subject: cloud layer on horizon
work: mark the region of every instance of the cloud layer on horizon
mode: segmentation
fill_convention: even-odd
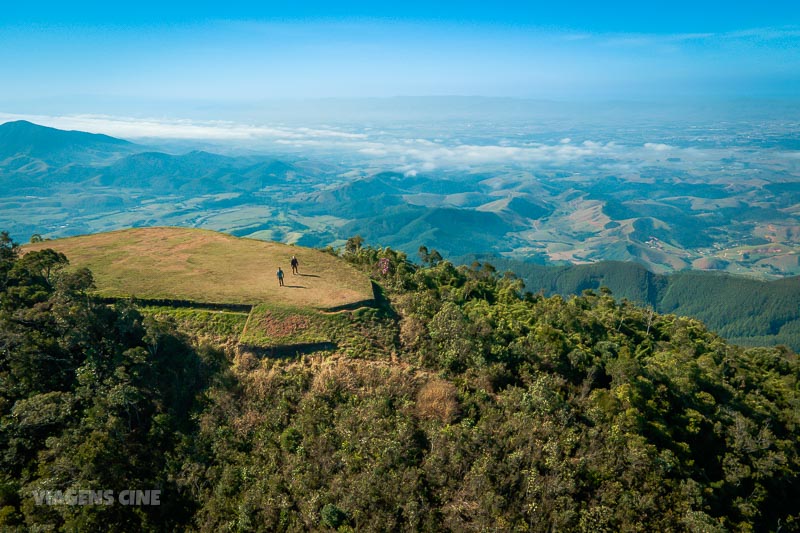
[[[56,128],[106,134],[131,140],[152,142],[181,140],[214,143],[226,148],[238,148],[267,154],[300,153],[322,157],[338,154],[347,156],[348,160],[365,161],[376,166],[411,173],[448,169],[468,170],[495,165],[506,165],[523,167],[592,165],[596,168],[628,172],[650,165],[681,162],[701,166],[731,156],[731,150],[719,148],[680,147],[660,142],[629,143],[622,140],[589,140],[577,141],[567,137],[548,143],[505,138],[501,135],[486,142],[465,142],[457,139],[421,138],[419,132],[392,133],[368,128],[358,132],[335,126],[314,127],[277,125],[252,125],[223,121],[143,119],[97,115],[54,116],[6,114],[0,113],[0,121],[25,120]]]

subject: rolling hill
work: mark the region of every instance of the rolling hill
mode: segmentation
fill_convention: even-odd
[[[356,305],[374,298],[369,278],[341,260],[321,251],[271,242],[243,239],[207,230],[158,227],[132,229],[54,240],[24,246],[25,252],[51,248],[68,256],[72,267],[88,267],[94,274],[98,293],[105,297],[134,297],[145,300],[173,300],[212,304],[266,304],[315,309],[328,309]],[[289,264],[292,255],[296,255],[300,264],[299,276],[293,276]],[[285,272],[285,287],[277,287],[276,272],[279,265]]]

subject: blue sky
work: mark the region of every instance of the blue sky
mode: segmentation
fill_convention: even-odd
[[[723,2],[659,2],[451,2],[218,2],[193,2],[182,5],[165,2],[17,2],[3,6],[0,33],[0,112],[79,111],[114,112],[128,102],[205,101],[216,105],[276,99],[386,97],[405,95],[471,95],[573,100],[789,97],[800,96],[800,1]]]

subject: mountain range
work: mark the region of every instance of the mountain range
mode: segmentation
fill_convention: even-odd
[[[342,162],[299,154],[280,156],[227,156],[196,150],[178,154],[101,135],[52,129],[21,121],[0,124],[0,225],[24,240],[34,233],[56,237],[153,224],[202,227],[247,236],[315,246],[340,246],[354,234],[413,254],[422,244],[451,257],[483,252],[532,263],[589,263],[602,260],[635,261],[658,273],[691,269],[724,271],[771,278],[800,273],[800,226],[797,222],[800,186],[789,166],[792,160],[778,153],[769,162],[749,163],[723,157],[718,164],[704,160],[691,167],[676,157],[665,157],[629,175],[601,170],[626,165],[622,149],[606,148],[604,158],[589,157],[560,164],[481,164],[458,169],[434,168],[424,172],[390,170],[388,163],[342,156]],[[665,147],[644,148],[656,154]]]
[[[796,277],[769,283],[719,273],[745,274],[763,280],[799,273],[797,246],[800,230],[795,214],[800,201],[798,182],[791,175],[726,182],[651,168],[652,178],[634,180],[610,175],[591,180],[553,168],[535,173],[519,169],[407,172],[344,166],[307,157],[231,156],[199,151],[173,153],[103,135],[53,129],[18,120],[0,125],[0,227],[19,240],[38,234],[48,238],[143,226],[174,226],[211,228],[234,235],[317,247],[342,246],[348,238],[358,234],[367,241],[405,251],[412,259],[423,245],[469,264],[476,257],[521,275],[530,291],[567,295],[608,285],[616,296],[649,305],[659,311],[697,316],[727,338],[743,344],[783,344],[800,349]]]

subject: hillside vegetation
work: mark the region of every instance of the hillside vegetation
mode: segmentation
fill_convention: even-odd
[[[586,289],[596,290],[604,286],[609,288],[617,298],[624,298],[643,306],[652,306],[656,311],[698,318],[710,328],[733,343],[749,346],[762,346],[784,344],[796,351],[800,349],[800,276],[768,281],[716,272],[684,271],[666,275],[653,273],[637,263],[613,262],[601,262],[583,265],[551,266],[538,265],[500,258],[485,258],[499,269],[512,271],[521,277],[530,291],[551,295],[558,294],[566,297],[579,294]],[[469,263],[480,256],[469,256],[461,259]]]
[[[67,257],[47,250],[31,251],[20,258],[17,247],[3,234],[0,261],[0,491],[0,528],[10,531],[28,530],[387,531],[798,531],[800,526],[800,362],[786,349],[732,347],[697,320],[661,314],[615,299],[605,290],[568,298],[525,294],[521,280],[484,264],[458,268],[431,252],[421,268],[391,249],[365,247],[352,238],[340,256],[381,285],[377,307],[333,314],[331,322],[315,322],[307,333],[351,339],[346,349],[325,347],[299,356],[261,354],[247,350],[219,351],[227,331],[239,336],[240,319],[210,321],[204,333],[201,316],[182,309],[152,313],[120,302],[111,308],[92,299],[90,271],[66,268]],[[36,506],[35,490],[132,488],[162,489],[161,506],[81,505]],[[300,334],[299,312],[285,314]],[[280,313],[266,320],[269,327],[280,325]]]

